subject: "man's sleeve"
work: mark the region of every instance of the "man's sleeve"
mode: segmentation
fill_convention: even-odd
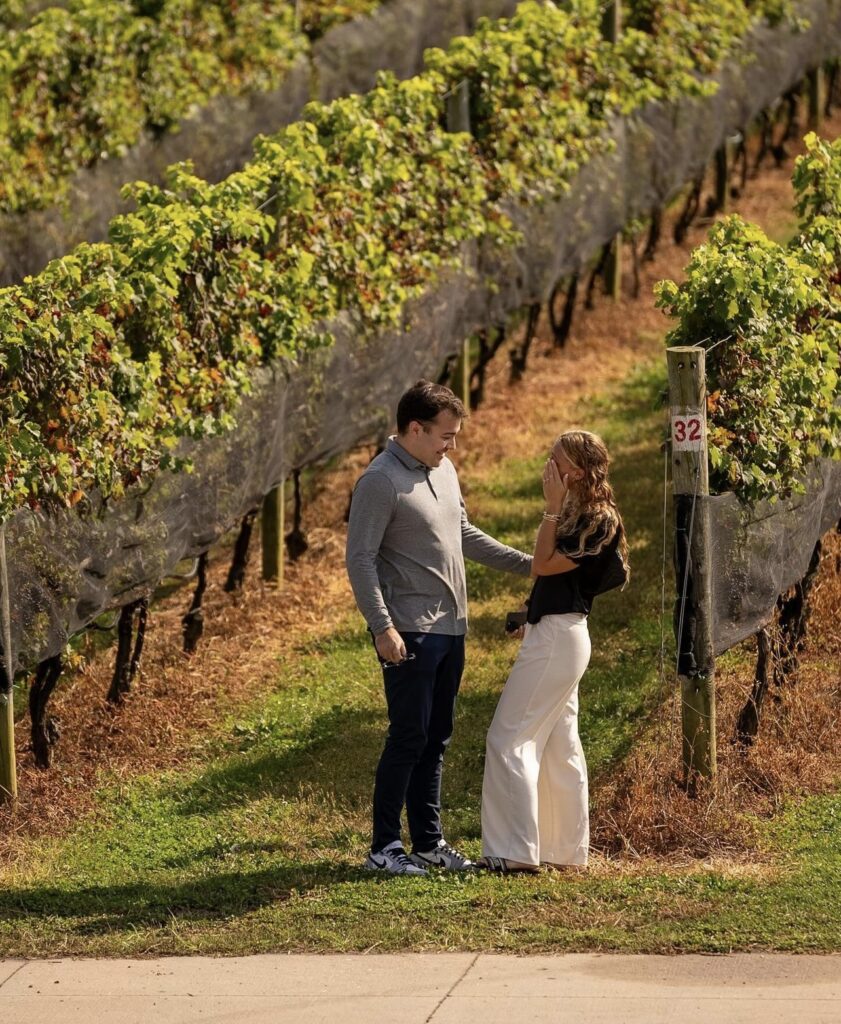
[[[463,500],[461,504],[462,510],[461,526],[462,536],[462,549],[464,556],[492,568],[524,576],[530,576],[532,556],[500,543],[469,522]]]
[[[396,507],[396,493],[391,482],[383,473],[375,471],[363,474],[356,485],[351,502],[346,553],[346,567],[357,605],[372,632],[377,635],[393,625],[392,621],[384,600],[377,572],[376,560],[385,531]]]

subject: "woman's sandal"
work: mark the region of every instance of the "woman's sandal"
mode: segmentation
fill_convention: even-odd
[[[479,869],[492,873],[507,875],[508,874],[538,874],[540,868],[536,866],[514,865],[505,858],[488,856],[484,856],[478,862]]]

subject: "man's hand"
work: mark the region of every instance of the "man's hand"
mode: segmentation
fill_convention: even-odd
[[[378,654],[383,660],[392,664],[398,664],[404,661],[407,653],[404,641],[395,628],[390,627],[375,637],[375,646]]]

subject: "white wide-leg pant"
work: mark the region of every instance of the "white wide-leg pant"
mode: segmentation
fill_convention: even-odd
[[[487,737],[482,802],[483,854],[535,865],[545,862],[556,864],[586,865],[589,843],[588,786],[586,764],[578,733],[578,683],[586,669],[591,651],[586,615],[573,613],[544,616],[535,625],[527,625],[521,648],[502,693]]]

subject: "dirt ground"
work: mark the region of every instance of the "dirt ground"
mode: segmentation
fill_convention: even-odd
[[[153,604],[141,669],[134,690],[120,707],[111,707],[105,700],[113,667],[113,649],[99,651],[93,639],[82,644],[74,669],[66,671],[50,707],[62,730],[50,771],[35,768],[28,746],[28,719],[18,718],[19,800],[15,809],[0,811],[0,853],[11,853],[17,839],[64,830],[89,809],[98,773],[103,766],[120,778],[171,768],[189,757],[197,742],[221,716],[274,685],[278,656],[305,637],[329,634],[354,608],[343,565],[344,515],[352,483],[374,451],[365,445],[308,479],[303,524],[310,547],[301,561],[288,566],[282,593],[259,581],[259,539],[252,539],[253,557],[244,591],[234,598],[223,592],[232,540],[213,551],[204,608],[205,634],[195,655],[182,654],[180,620],[191,600],[186,586]],[[701,242],[710,222],[695,223],[683,245],[674,245],[668,220],[654,261],[643,266],[639,297],[629,298],[630,273],[626,271],[625,298],[618,305],[599,295],[591,312],[578,307],[570,340],[563,352],[551,351],[549,326],[542,320],[525,381],[509,385],[507,352],[501,351],[488,371],[485,404],[471,416],[467,431],[469,443],[457,460],[468,487],[471,471],[509,454],[513,444],[530,455],[547,441],[530,431],[529,424],[552,415],[561,425],[577,401],[623,379],[640,359],[661,350],[667,322],[653,304],[652,285],[665,277],[679,279],[692,247]],[[780,168],[766,165],[732,204],[732,211],[763,225],[774,236],[791,225],[791,158]],[[837,550],[825,557],[812,633],[814,643],[839,645],[837,624],[841,615],[841,591],[838,584]],[[834,117],[822,129],[828,137],[839,135],[841,116]],[[743,691],[750,683],[750,670],[740,681]]]

